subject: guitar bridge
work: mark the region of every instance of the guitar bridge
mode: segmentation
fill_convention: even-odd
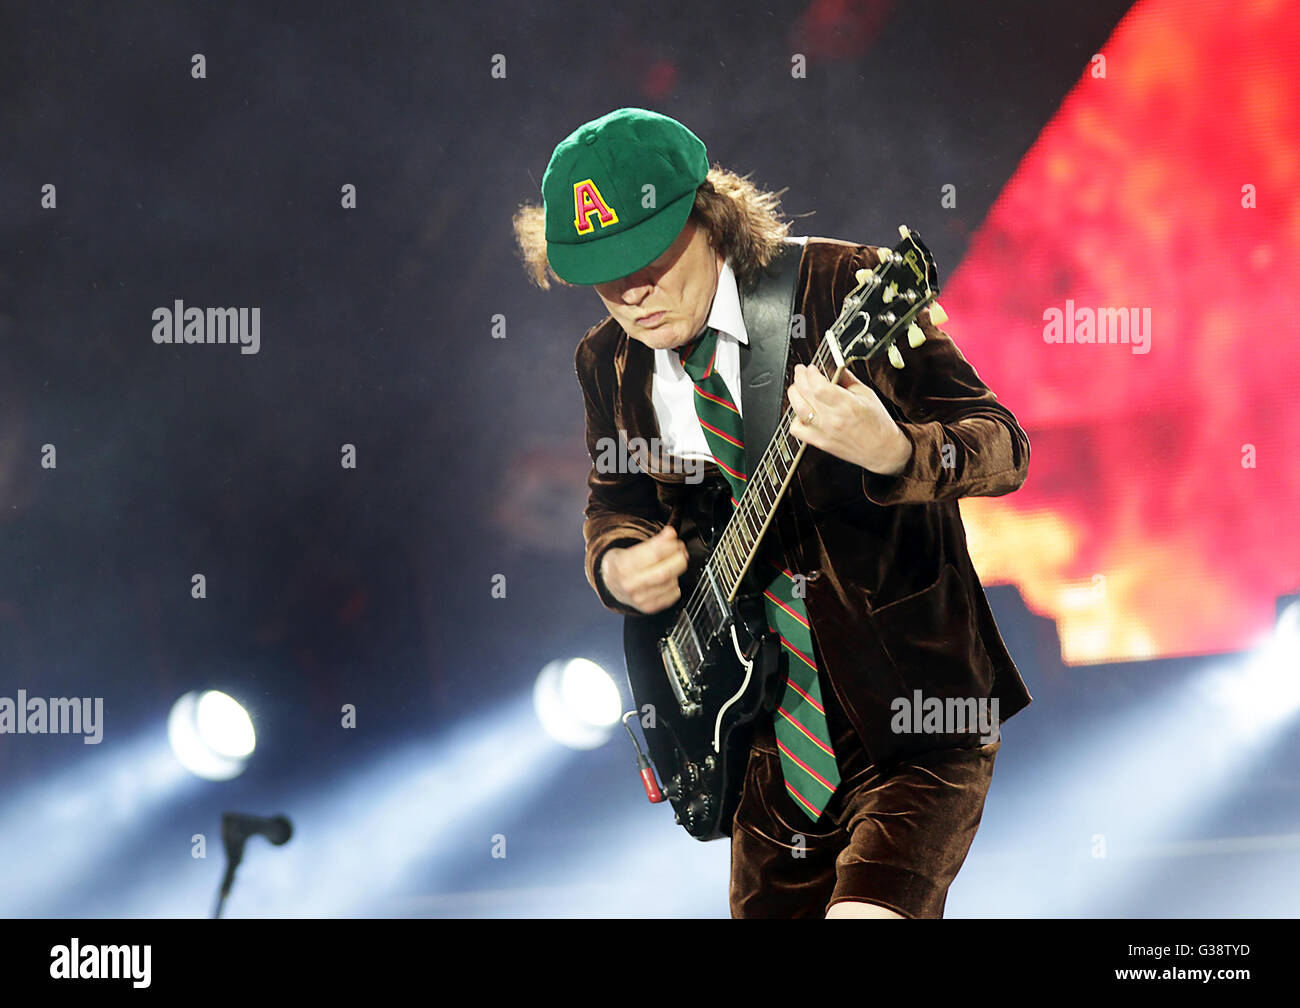
[[[683,716],[688,717],[698,716],[702,712],[700,688],[675,642],[674,635],[670,634],[659,642],[659,651],[671,689]]]

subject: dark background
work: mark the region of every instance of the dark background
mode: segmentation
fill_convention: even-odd
[[[994,198],[1129,4],[770,3],[758,8],[676,1],[654,5],[53,4],[0,6],[0,695],[104,696],[106,740],[0,737],[0,914],[204,914],[219,875],[216,815],[223,808],[286,812],[336,831],[320,848],[304,829],[285,852],[251,851],[237,914],[725,914],[725,844],[700,847],[643,804],[625,739],[581,755],[519,742],[508,725],[486,760],[510,781],[490,791],[482,754],[451,780],[420,775],[496,712],[520,709],[546,661],[581,653],[620,671],[618,619],[600,609],[582,574],[581,513],[587,464],[572,350],[603,312],[593,292],[530,288],[513,246],[509,217],[521,202],[535,200],[551,147],[580,123],[622,105],[646,105],[681,119],[707,142],[711,159],[780,190],[798,232],[885,244],[902,221],[923,232],[943,272],[956,268]],[[1039,704],[1008,727],[989,836],[1063,826],[1013,802],[1062,730],[1132,692],[1132,666],[1065,672],[1050,622],[1029,613],[1012,585],[989,589],[1005,636]],[[155,738],[176,696],[206,686],[228,690],[253,711],[260,747],[244,776],[221,785],[178,780],[141,799],[130,754]],[[260,306],[262,350],[153,344],[151,311],[179,299],[192,306]],[[981,888],[968,913],[1088,913],[1081,886],[1033,893]],[[1233,910],[1231,894],[1179,904],[1176,886],[1116,896],[1107,913]],[[1184,661],[1142,670],[1142,698],[1195,667]],[[971,856],[975,881],[1008,855],[991,839]],[[961,211],[941,212],[934,193],[947,181],[962,183]],[[489,838],[501,832],[515,844],[505,863],[488,858]],[[791,80],[790,53],[804,52],[814,73]],[[1063,878],[1055,853],[1041,850],[1044,877]],[[339,707],[356,704],[358,727],[339,728]],[[357,446],[357,469],[339,467],[341,444]],[[195,833],[208,835],[207,861],[189,856]],[[190,78],[191,54],[206,55],[207,79]],[[206,574],[208,598],[190,598],[193,573]],[[57,210],[39,207],[44,184],[57,185]],[[44,443],[57,446],[57,470],[39,466]],[[357,210],[340,208],[345,183],[357,186]],[[506,79],[490,76],[495,53],[506,56]],[[490,595],[495,574],[507,577],[507,598]],[[506,317],[507,339],[490,336],[496,314]]]

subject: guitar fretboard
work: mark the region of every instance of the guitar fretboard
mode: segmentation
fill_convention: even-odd
[[[795,415],[788,406],[754,472],[748,476],[744,492],[707,565],[723,595],[729,600],[733,599],[781,499],[785,488],[805,449],[805,444],[789,432]],[[828,343],[823,341],[811,364],[829,381],[837,378],[837,368]]]
[[[790,432],[794,416],[793,409],[787,406],[753,474],[748,475],[744,491],[706,564],[700,580],[684,608],[702,637],[707,637],[712,629],[723,625],[730,614],[723,605],[734,600],[794,471],[807,446]],[[850,319],[842,316],[823,339],[810,364],[831,382],[839,377],[837,342],[832,346],[850,323]],[[694,642],[683,641],[682,646],[688,651],[694,650]]]

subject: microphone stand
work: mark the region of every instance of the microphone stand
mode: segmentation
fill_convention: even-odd
[[[227,812],[222,814],[222,834],[227,863],[213,913],[213,919],[220,918],[226,900],[232,889],[236,871],[242,860],[247,839],[255,833],[261,833],[274,845],[283,845],[293,833],[290,821],[283,816],[264,818]]]

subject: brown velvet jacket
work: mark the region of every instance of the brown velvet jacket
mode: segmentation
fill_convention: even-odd
[[[964,496],[997,496],[1014,491],[1025,481],[1030,452],[1028,439],[1011,412],[999,403],[945,332],[923,322],[927,340],[918,350],[903,349],[907,367],[896,371],[883,357],[850,365],[856,376],[873,387],[916,449],[902,473],[892,476],[875,474],[809,446],[764,543],[768,558],[806,575],[806,604],[825,675],[869,755],[878,767],[910,753],[947,745],[976,745],[972,738],[893,731],[891,703],[897,698],[997,698],[1000,721],[1012,716],[1032,700],[1002,640],[968,553],[957,501]],[[607,438],[659,439],[651,395],[654,351],[630,337],[611,316],[588,331],[576,349],[576,370],[585,400],[587,445],[593,460],[584,525],[587,578],[606,607],[618,613],[633,613],[611,596],[597,575],[604,550],[644,540],[670,521],[686,544],[692,565],[682,582],[686,593],[707,553],[691,509],[691,497],[721,473],[708,462],[703,484],[654,455],[638,457],[642,472],[601,472],[595,461]],[[803,248],[794,307],[804,316],[806,338],[791,340],[785,388],[792,383],[795,363],[809,364],[821,335],[831,327],[859,269],[875,267],[873,247],[810,237]]]

